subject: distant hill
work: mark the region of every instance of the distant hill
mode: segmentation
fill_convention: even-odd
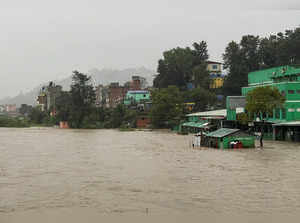
[[[108,69],[104,69],[100,70],[96,68],[90,70],[88,73],[92,78],[95,85],[101,84],[106,85],[112,82],[118,82],[123,85],[125,82],[130,81],[133,75],[138,75],[146,78],[149,86],[152,86],[154,76],[156,72],[152,70],[147,69],[143,67],[139,68],[130,68],[122,70]],[[27,104],[36,105],[36,98],[38,94],[41,87],[47,83],[38,86],[32,90],[26,93],[21,93],[14,97],[7,97],[0,100],[0,104],[17,104],[18,107],[22,104]],[[69,90],[72,82],[71,76],[61,80],[55,81],[54,80],[55,84],[62,86],[64,90]]]

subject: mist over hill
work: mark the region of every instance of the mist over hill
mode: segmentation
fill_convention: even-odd
[[[112,69],[104,69],[100,70],[96,68],[91,69],[87,74],[91,76],[93,82],[95,86],[100,84],[107,85],[112,82],[118,82],[123,85],[125,82],[130,81],[133,75],[138,75],[146,78],[149,86],[152,86],[154,76],[156,72],[143,67],[138,68],[130,68],[122,70]],[[30,91],[25,93],[21,93],[14,97],[7,97],[0,100],[0,104],[17,104],[18,107],[22,104],[27,104],[36,105],[36,98],[40,90],[43,85],[47,85],[49,83],[45,83],[36,87]],[[61,85],[63,88],[63,90],[69,90],[72,82],[71,74],[69,77],[61,80],[49,80],[49,81],[54,81],[56,85]]]

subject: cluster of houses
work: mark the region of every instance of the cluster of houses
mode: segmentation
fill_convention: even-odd
[[[39,107],[40,107],[41,111],[51,111],[51,115],[54,115],[56,111],[55,110],[55,104],[56,98],[57,98],[61,95],[62,91],[62,86],[58,85],[57,86],[54,82],[50,82],[48,86],[46,86],[42,87],[37,98],[37,102]]]
[[[0,105],[0,114],[6,114],[13,115],[17,114],[17,108],[16,104],[7,104],[3,105]]]
[[[139,111],[139,114],[136,121],[136,126],[139,128],[145,128],[149,127],[150,123],[150,119],[148,115],[152,103],[151,102],[150,88],[147,87],[147,83],[145,78],[140,76],[132,76],[132,80],[127,82],[123,85],[121,85],[117,82],[111,83],[107,86],[99,85],[96,88],[96,106],[100,107],[109,108],[115,108],[117,105],[122,104],[132,109]]]
[[[248,74],[248,86],[241,88],[242,96],[228,96],[226,99],[226,109],[204,112],[200,112],[187,115],[187,121],[179,125],[179,132],[186,132],[197,133],[203,137],[202,143],[207,146],[221,148],[230,148],[234,141],[236,145],[239,143],[246,147],[254,147],[254,136],[263,133],[265,139],[291,141],[300,142],[300,67],[296,66],[282,66],[253,72]],[[283,107],[274,109],[271,115],[260,113],[255,115],[252,121],[246,127],[241,125],[237,118],[238,114],[245,113],[246,97],[249,92],[257,87],[263,86],[269,86],[277,88],[286,99]]]
[[[145,103],[150,101],[150,90],[147,86],[147,82],[145,78],[140,76],[132,76],[132,80],[127,82],[124,85],[120,85],[119,82],[115,82],[111,83],[107,86],[99,85],[96,88],[96,104],[98,107],[113,108],[117,106],[118,104],[133,105],[145,104]]]
[[[150,90],[147,86],[147,82],[145,78],[140,76],[134,75],[136,76],[132,76],[132,80],[127,82],[123,85],[120,85],[119,82],[113,82],[106,86],[102,85],[95,86],[95,92],[96,96],[95,105],[96,107],[111,108],[115,108],[118,104],[123,104],[130,108],[138,110],[141,114],[138,118],[137,123],[137,127],[143,128],[147,127],[150,123],[150,119],[148,118],[147,113],[150,109],[151,105]],[[62,87],[52,82],[50,82],[48,86],[44,86],[40,91],[37,100],[38,105],[42,111],[50,111],[50,115],[55,115],[56,113],[55,103],[57,98],[61,95],[62,91]]]

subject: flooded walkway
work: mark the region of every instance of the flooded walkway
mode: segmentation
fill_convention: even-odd
[[[184,213],[188,212],[209,213],[295,213],[300,211],[300,144],[265,142],[265,149],[226,151],[210,149],[200,150],[193,150],[189,148],[190,136],[180,136],[175,134],[158,132],[122,132],[111,130],[63,130],[47,128],[37,129],[0,129],[0,214],[13,213],[36,210],[53,210],[67,208],[91,208],[100,213]]]

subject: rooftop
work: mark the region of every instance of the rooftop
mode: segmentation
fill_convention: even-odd
[[[227,118],[227,110],[225,109],[220,109],[222,110],[217,110],[202,112],[193,113],[186,116],[191,116],[208,117],[219,117],[221,116],[225,118],[226,116]],[[237,114],[242,113],[244,112],[244,108],[236,108],[236,112]]]
[[[212,61],[208,60],[207,63],[210,64],[222,64],[222,63],[214,61]]]
[[[131,90],[126,93],[133,94],[147,94],[150,92],[146,90]]]
[[[272,125],[275,126],[300,126],[300,121],[293,121],[291,122],[285,122],[274,124]]]
[[[237,129],[233,129],[225,128],[221,128],[213,132],[207,134],[206,136],[211,137],[220,138],[230,135],[239,131],[241,130]]]

